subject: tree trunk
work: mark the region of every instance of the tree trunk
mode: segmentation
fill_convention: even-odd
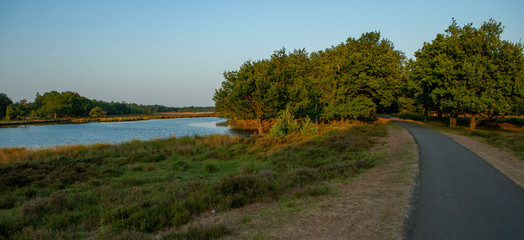
[[[429,112],[427,108],[424,108],[424,122],[428,122],[429,118]]]
[[[257,119],[258,129],[258,133],[259,135],[263,135],[263,128],[262,119],[258,118],[260,119]]]
[[[443,115],[441,111],[439,109],[437,113],[438,119],[440,121],[442,121],[442,117]]]
[[[450,128],[456,128],[457,120],[457,116],[459,115],[451,113],[450,116]]]
[[[472,115],[469,115],[470,119],[470,130],[475,130],[476,124],[476,118],[474,114],[470,114]]]

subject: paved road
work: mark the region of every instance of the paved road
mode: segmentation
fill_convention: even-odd
[[[415,210],[408,236],[409,239],[524,239],[524,190],[475,154],[448,137],[415,123],[403,122],[398,121],[397,124],[407,129],[414,137],[418,145],[420,153],[420,183],[416,197]]]

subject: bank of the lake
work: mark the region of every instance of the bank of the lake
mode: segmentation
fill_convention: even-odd
[[[11,128],[0,128],[0,147],[49,147],[62,145],[81,144],[110,143],[119,143],[134,140],[132,139],[145,140],[149,140],[159,138],[168,138],[174,136],[178,137],[195,135],[202,136],[216,134],[246,134],[246,132],[235,131],[218,123],[224,122],[224,119],[213,117],[204,117],[200,118],[189,118],[159,119],[144,121],[116,122],[98,122],[79,124],[28,125]]]
[[[118,144],[104,144],[69,146],[44,149],[0,149],[0,219],[0,235],[9,239],[56,238],[81,238],[122,239],[130,237],[145,239],[201,239],[216,238],[231,233],[227,225],[206,226],[186,229],[179,227],[193,221],[194,217],[205,212],[220,212],[258,202],[278,200],[282,198],[301,198],[332,194],[338,190],[332,188],[329,182],[347,179],[374,165],[380,156],[370,151],[387,132],[384,124],[360,126],[340,125],[322,125],[317,129],[294,133],[282,138],[263,136],[244,137],[225,135],[216,135],[200,137],[174,137],[149,141],[134,141]]]
[[[211,112],[178,112],[174,113],[159,113],[147,115],[133,115],[113,116],[109,116],[97,118],[68,118],[46,119],[35,119],[13,120],[0,120],[0,127],[7,127],[11,126],[51,124],[65,124],[70,123],[77,124],[95,122],[121,122],[138,121],[160,119],[188,118],[215,117],[219,116],[217,113]]]

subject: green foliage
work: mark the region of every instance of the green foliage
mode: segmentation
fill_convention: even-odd
[[[12,100],[4,93],[0,93],[0,119],[2,119],[6,116],[6,112],[9,105],[13,104]]]
[[[184,112],[207,111],[214,111],[214,107],[187,107],[177,108],[158,105],[141,105],[130,103],[107,102],[96,100],[91,100],[84,97],[75,92],[63,92],[51,91],[41,95],[37,92],[34,103],[28,103],[25,99],[17,103],[13,104],[11,100],[4,94],[0,92],[0,119],[4,117],[8,107],[11,106],[9,119],[21,119],[29,116],[32,118],[39,118],[90,117],[92,112],[96,118],[100,117],[106,114],[111,115],[128,115],[132,114],[136,115],[147,114],[151,114],[161,112]]]
[[[130,236],[147,239],[159,232],[168,232],[164,239],[191,238],[215,238],[228,233],[227,228],[221,227],[202,228],[183,231],[175,227],[192,222],[193,216],[213,209],[224,210],[241,207],[254,202],[276,199],[295,193],[295,197],[316,196],[327,194],[331,191],[319,182],[354,176],[362,169],[371,167],[374,162],[373,156],[365,153],[377,142],[377,137],[386,135],[386,129],[382,126],[370,126],[332,132],[328,135],[319,135],[304,142],[300,139],[288,139],[286,143],[264,145],[269,138],[260,137],[247,140],[241,137],[219,136],[174,138],[144,142],[136,141],[114,145],[75,146],[36,150],[14,149],[0,149],[0,161],[0,174],[0,235],[6,238],[36,238],[40,236],[51,238],[98,238],[125,239]]]
[[[207,163],[205,166],[205,170],[210,173],[213,173],[218,171],[218,170],[215,164],[211,163]]]
[[[346,42],[325,50],[312,54],[312,60],[317,67],[315,71],[317,88],[320,89],[320,97],[325,108],[323,116],[329,119],[349,118],[354,119],[374,119],[375,112],[390,107],[400,94],[401,87],[406,83],[406,77],[403,68],[404,55],[395,49],[391,42],[385,39],[380,40],[380,32],[370,32],[364,34],[358,39],[348,38]]]
[[[301,134],[307,136],[316,134],[318,131],[318,126],[312,122],[312,121],[309,117],[309,116],[305,118],[300,130]]]
[[[10,104],[7,108],[6,112],[6,116],[5,116],[7,120],[14,120],[26,118],[29,112],[29,103],[28,105],[27,100],[24,99],[14,104]]]
[[[397,103],[403,86],[407,81],[403,67],[404,55],[395,49],[391,42],[380,38],[380,33],[376,32],[363,34],[359,39],[348,38],[346,42],[325,50],[309,54],[304,50],[296,50],[290,53],[286,53],[285,49],[277,51],[268,59],[253,62],[249,61],[243,64],[238,71],[224,73],[225,80],[220,89],[215,91],[214,99],[217,110],[224,117],[235,120],[247,120],[256,119],[261,129],[265,120],[276,117],[285,107],[289,105],[289,112],[299,118],[311,116],[316,119],[320,117],[329,120],[348,119],[373,120],[377,110],[384,110]],[[272,135],[277,136],[285,135],[284,131],[276,131],[286,124],[280,121],[278,127],[274,130]]]
[[[423,47],[415,53],[416,61],[412,62],[410,77],[418,86],[420,91],[417,96],[419,103],[423,104],[426,109],[449,113],[455,116],[459,114],[465,114],[472,117],[481,116],[492,118],[503,116],[519,108],[524,98],[523,76],[524,70],[523,46],[519,43],[513,43],[499,39],[504,29],[500,24],[491,18],[478,29],[469,24],[459,27],[454,19],[445,34],[440,34],[430,43],[425,43]],[[472,130],[475,126],[476,121],[472,121]]]
[[[409,119],[419,121],[424,121],[424,115],[419,113],[400,113],[398,117],[402,119]]]
[[[12,104],[8,106],[6,112],[6,119],[9,120],[14,120],[18,118],[19,114],[17,110],[16,105],[14,105]]]
[[[277,137],[282,137],[290,133],[297,131],[299,128],[299,126],[295,118],[290,112],[289,107],[285,109],[272,127],[270,131],[270,136]]]
[[[98,118],[104,115],[105,114],[101,108],[97,106],[93,108],[92,108],[89,113],[89,116],[94,118]]]
[[[461,133],[464,134],[462,135],[481,137],[489,144],[496,147],[510,150],[518,159],[524,160],[524,133],[519,132],[505,133],[507,132],[502,133],[495,131],[466,131]]]
[[[250,61],[244,63],[241,67],[239,71],[226,72],[223,77],[227,80],[222,83],[222,88],[216,91],[213,99],[215,103],[217,111],[224,117],[232,119],[255,119],[259,130],[259,134],[263,134],[264,122],[268,119],[276,117],[281,110],[286,106],[287,102],[282,100],[286,99],[287,95],[283,86],[286,85],[286,79],[281,76],[286,69],[286,59],[287,55],[284,49],[276,52],[270,60]]]

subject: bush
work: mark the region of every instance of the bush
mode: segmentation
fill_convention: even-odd
[[[281,115],[273,126],[270,131],[270,136],[275,137],[281,137],[285,136],[290,133],[298,130],[299,128],[298,124],[294,118],[294,117],[290,112],[289,107],[283,111]]]
[[[308,117],[306,117],[302,125],[301,130],[301,134],[306,136],[311,135],[313,135],[317,133],[318,131],[318,126],[314,124],[310,118]]]
[[[419,121],[424,121],[424,114],[418,113],[400,113],[399,116],[399,118],[404,119],[409,119]]]

